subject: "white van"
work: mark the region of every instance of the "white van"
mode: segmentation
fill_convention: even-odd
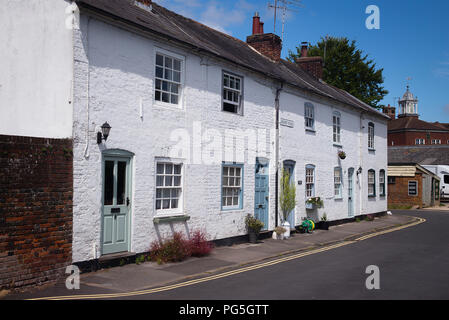
[[[441,180],[440,185],[440,190],[441,200],[449,200],[449,165],[423,165],[423,167],[439,176]]]

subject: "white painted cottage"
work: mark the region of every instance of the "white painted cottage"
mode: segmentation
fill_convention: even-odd
[[[29,74],[42,63],[51,69],[51,82],[26,82],[47,99],[54,98],[64,102],[40,114],[26,113],[35,108],[27,102],[20,105],[23,115],[45,134],[62,122],[61,136],[73,138],[73,262],[87,261],[118,252],[146,252],[153,241],[172,234],[174,230],[204,229],[214,240],[246,235],[244,219],[247,214],[254,214],[265,223],[265,230],[273,230],[280,221],[277,180],[282,167],[289,169],[297,188],[297,206],[290,218],[291,226],[300,225],[304,216],[319,219],[325,212],[329,220],[341,220],[361,215],[386,212],[387,208],[385,173],[387,166],[387,117],[345,92],[328,85],[320,79],[321,59],[304,57],[296,64],[280,59],[281,41],[277,35],[264,33],[258,15],[253,19],[253,34],[244,42],[174,13],[150,1],[118,0],[35,0],[31,6],[28,1],[14,1],[16,6],[35,19],[34,24],[47,23],[50,29],[33,41],[33,50],[22,57],[29,66]],[[318,195],[324,202],[324,208],[309,210],[305,206],[306,199]],[[106,122],[111,128],[109,135],[97,137]],[[337,154],[343,149],[347,159],[341,160]],[[1,120],[3,125],[15,126],[7,120]],[[45,54],[50,47],[58,53]],[[67,132],[67,120],[74,126]],[[24,134],[40,133],[23,129]],[[15,31],[9,36],[23,36]],[[5,77],[14,77],[6,71]]]

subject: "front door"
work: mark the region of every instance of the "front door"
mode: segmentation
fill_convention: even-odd
[[[295,162],[293,161],[288,160],[284,161],[284,168],[289,174],[289,183],[291,183],[294,181],[295,181],[294,171],[295,167]],[[293,209],[290,213],[287,220],[289,222],[291,230],[295,228],[295,209]]]
[[[354,199],[353,190],[354,178],[353,180],[354,173],[354,169],[352,168],[351,167],[348,171],[348,211],[349,217],[354,217]]]
[[[103,164],[103,206],[102,229],[102,254],[108,254],[121,252],[125,252],[129,250],[129,237],[130,221],[129,217],[130,203],[130,158],[124,157],[109,157],[104,157]]]
[[[262,230],[268,230],[269,218],[268,220],[269,188],[269,164],[268,160],[263,160],[258,158],[256,161],[255,184],[255,217],[264,223],[264,226]]]

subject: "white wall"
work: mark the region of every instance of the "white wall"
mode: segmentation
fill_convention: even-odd
[[[0,134],[55,138],[66,138],[72,136],[72,116],[71,93],[73,74],[72,31],[66,27],[66,19],[70,17],[65,10],[71,3],[61,0],[2,0],[0,7],[0,42],[2,46],[0,53]]]
[[[275,86],[268,80],[235,67],[204,57],[200,57],[180,49],[120,29],[83,15],[81,21],[81,31],[74,33],[75,55],[74,150],[74,185],[73,258],[74,262],[92,259],[100,255],[101,211],[101,153],[104,148],[126,150],[135,154],[133,161],[133,186],[131,252],[142,252],[148,250],[151,242],[176,230],[204,228],[213,240],[245,234],[244,215],[254,213],[254,161],[258,147],[254,146],[245,151],[249,158],[244,160],[244,197],[242,210],[221,211],[221,163],[208,165],[184,159],[184,204],[182,212],[190,216],[191,220],[186,225],[178,223],[155,226],[152,220],[155,216],[155,157],[168,157],[177,143],[169,138],[176,130],[183,129],[192,137],[195,131],[195,124],[201,123],[203,134],[206,129],[214,129],[223,134],[226,129],[268,129],[266,154],[259,154],[270,159],[270,229],[275,228],[274,197],[275,185],[274,158]],[[319,169],[319,187],[327,198],[333,193],[333,167],[337,159],[332,145],[331,108],[323,105],[318,109],[317,136],[312,138],[304,134],[303,99],[284,92],[281,97],[282,117],[290,117],[296,122],[292,134],[281,128],[281,159],[296,159],[298,179],[304,180],[304,163],[315,163]],[[154,60],[156,48],[162,48],[185,58],[186,69],[183,108],[163,107],[153,101]],[[244,117],[221,111],[222,70],[230,71],[244,77]],[[342,136],[348,157],[343,167],[352,165],[357,169],[358,157],[356,145],[359,138],[359,114],[348,112],[344,117]],[[366,154],[366,160],[377,169],[386,168],[386,127],[379,125],[378,132],[385,131],[376,141],[378,150],[372,160]],[[113,127],[105,145],[96,145],[96,133],[106,120]],[[343,203],[333,203],[325,208],[330,219],[341,218],[346,211]],[[377,212],[386,210],[386,200],[370,204],[364,201],[365,211]],[[303,212],[304,194],[304,185],[298,189],[298,221]],[[194,145],[191,151],[192,158],[200,156]],[[209,141],[203,140],[200,145],[208,145]]]

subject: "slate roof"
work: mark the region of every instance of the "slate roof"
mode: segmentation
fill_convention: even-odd
[[[449,132],[449,128],[444,126],[444,124],[431,123],[421,120],[415,116],[408,116],[399,118],[389,121],[388,126],[388,132],[394,131],[405,130],[415,130],[436,131]]]
[[[388,163],[391,164],[411,164],[409,163],[424,165],[449,165],[449,145],[440,145],[436,146],[406,146],[388,147]]]
[[[315,93],[338,101],[386,119],[389,117],[342,90],[338,89],[314,78],[297,65],[285,60],[273,61],[259,53],[245,42],[206,26],[200,23],[172,12],[153,2],[153,11],[149,12],[134,5],[134,0],[75,0],[81,10],[90,10],[118,21],[168,38],[182,43],[199,52],[206,52],[272,78]]]

